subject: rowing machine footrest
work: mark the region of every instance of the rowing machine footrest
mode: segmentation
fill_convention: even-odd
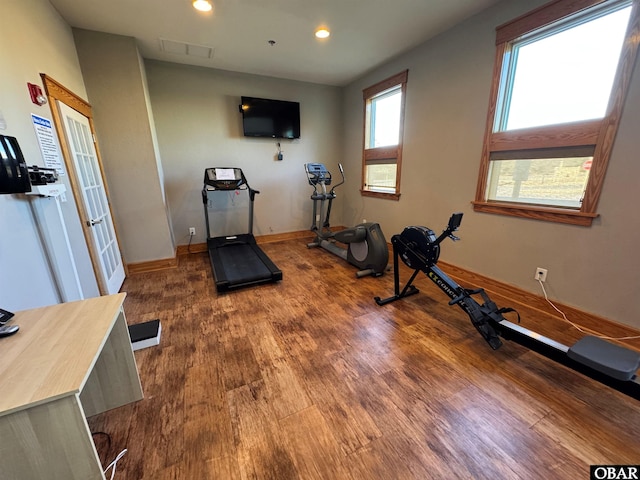
[[[567,353],[568,357],[578,362],[616,379],[623,381],[631,380],[635,376],[636,372],[640,367],[640,353],[609,342],[594,336],[586,336],[570,347]]]

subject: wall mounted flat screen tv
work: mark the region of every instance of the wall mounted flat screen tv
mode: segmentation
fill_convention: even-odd
[[[243,119],[243,130],[244,136],[251,137],[261,137],[291,139],[300,138],[300,104],[296,102],[241,96],[241,102],[240,109]]]

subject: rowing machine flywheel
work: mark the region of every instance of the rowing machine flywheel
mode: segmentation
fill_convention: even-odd
[[[400,238],[392,238],[392,242],[398,250],[403,262],[411,268],[420,269],[425,265],[433,265],[438,261],[440,250],[439,244],[434,244],[436,237],[435,233],[427,227],[419,226],[410,226],[405,228],[401,234],[394,236]]]

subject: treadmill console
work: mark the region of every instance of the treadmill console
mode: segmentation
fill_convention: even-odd
[[[241,168],[217,168],[208,168],[205,170],[204,181],[205,185],[212,188],[207,188],[210,190],[228,190],[247,189],[247,183]]]

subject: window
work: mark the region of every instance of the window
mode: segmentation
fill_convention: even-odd
[[[399,199],[400,174],[401,166],[404,111],[408,71],[404,71],[372,86],[363,91],[364,102],[365,106],[363,158],[363,179],[361,191],[363,195]]]
[[[527,217],[588,226],[597,215],[596,208],[636,55],[637,42],[629,40],[635,33],[627,25],[636,25],[637,0],[557,0],[497,28],[497,50],[490,104],[474,210],[479,211]]]

